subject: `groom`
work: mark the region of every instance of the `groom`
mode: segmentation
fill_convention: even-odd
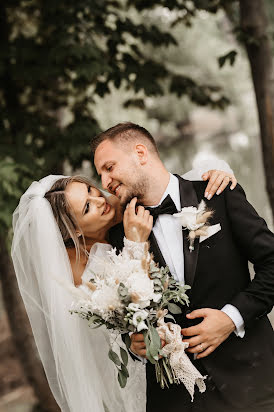
[[[188,353],[195,366],[207,377],[207,389],[205,393],[196,392],[193,404],[183,385],[173,385],[168,389],[162,390],[156,382],[153,365],[147,364],[147,412],[201,412],[274,412],[274,333],[267,316],[274,304],[274,235],[267,227],[264,221],[247,201],[243,190],[239,185],[232,191],[228,188],[208,202],[204,197],[206,183],[198,181],[190,182],[177,175],[171,175],[161,162],[154,139],[146,129],[131,123],[121,123],[95,137],[91,143],[96,169],[101,178],[103,187],[119,198],[124,206],[132,197],[137,196],[139,203],[145,206],[158,206],[168,196],[169,207],[174,213],[184,207],[198,205],[203,198],[214,213],[209,225],[218,229],[205,239],[196,239],[193,252],[189,250],[188,230],[182,230],[174,216],[166,214],[162,206],[155,208],[155,224],[150,237],[150,245],[156,261],[163,266],[168,265],[173,277],[191,286],[189,308],[183,308],[183,314],[177,317],[177,321],[182,327],[183,340],[189,342]],[[141,356],[145,356],[145,346],[141,334],[134,334],[132,338],[132,351]],[[111,234],[111,243],[122,249],[123,233],[122,225],[116,225]],[[251,282],[248,268],[248,260],[254,264],[255,278]]]

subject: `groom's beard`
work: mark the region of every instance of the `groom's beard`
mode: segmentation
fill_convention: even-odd
[[[144,175],[139,175],[137,181],[133,183],[131,183],[126,192],[120,200],[121,205],[125,208],[127,204],[131,201],[132,198],[137,197],[137,203],[142,205],[142,201],[144,198],[149,186],[148,181],[148,177]]]

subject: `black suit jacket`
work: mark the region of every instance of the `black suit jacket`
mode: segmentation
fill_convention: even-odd
[[[184,262],[185,282],[191,286],[190,295],[190,310],[201,308],[210,308],[221,309],[227,302],[233,305],[240,311],[245,323],[245,338],[239,338],[233,333],[209,356],[200,361],[225,400],[236,407],[246,407],[253,404],[262,399],[274,401],[274,335],[272,327],[266,315],[271,311],[274,303],[274,235],[267,227],[266,223],[256,212],[246,199],[243,189],[238,185],[232,192],[228,187],[218,196],[214,196],[209,202],[205,199],[209,208],[213,210],[214,214],[210,221],[212,225],[220,223],[222,230],[200,243],[196,238],[194,250],[191,254],[188,248],[187,231],[182,231],[184,239]],[[179,181],[181,202],[181,207],[196,206],[203,199],[206,182],[189,182],[178,176]],[[123,232],[122,225],[117,225],[111,232],[111,241],[117,248],[122,248]],[[152,232],[150,239],[151,249],[155,259],[161,265],[166,265]],[[155,386],[154,371],[148,365],[148,397],[157,391],[150,384]],[[195,324],[183,315],[175,319],[183,328]],[[248,265],[248,260],[254,264],[255,278],[251,281]]]

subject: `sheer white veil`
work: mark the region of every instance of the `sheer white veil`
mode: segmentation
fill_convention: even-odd
[[[92,330],[88,327],[86,322],[75,315],[70,315],[69,310],[73,299],[71,294],[58,282],[56,278],[74,287],[71,267],[62,237],[54,217],[50,204],[44,195],[58,179],[65,177],[50,175],[37,182],[33,182],[21,198],[13,217],[14,236],[12,246],[12,258],[21,294],[29,317],[39,354],[41,358],[50,387],[56,400],[62,411],[69,412],[144,412],[146,396],[145,389],[145,373],[143,365],[139,362],[134,362],[129,358],[129,366],[130,378],[125,389],[121,389],[118,384],[116,368],[108,358],[109,342],[110,337],[108,332],[102,328]]]

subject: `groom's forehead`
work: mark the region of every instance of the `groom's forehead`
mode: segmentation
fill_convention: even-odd
[[[119,159],[119,152],[122,150],[119,148],[119,144],[115,144],[117,143],[109,140],[104,140],[104,141],[100,143],[96,149],[94,156],[94,163],[98,173],[106,164],[108,162],[113,160],[117,160],[118,157]]]

